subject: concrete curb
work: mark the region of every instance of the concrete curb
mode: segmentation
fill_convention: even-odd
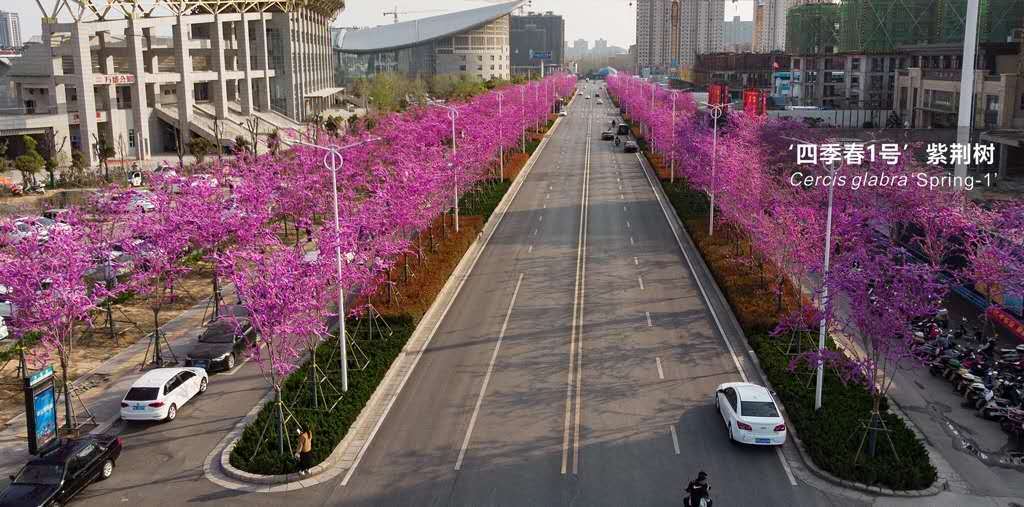
[[[244,491],[270,493],[299,489],[316,485],[346,473],[341,485],[346,485],[355,464],[361,458],[390,408],[394,403],[430,341],[472,270],[553,134],[561,123],[563,117],[558,117],[517,176],[478,236],[470,246],[428,310],[343,439],[323,462],[309,469],[309,474],[302,476],[295,474],[267,475],[253,474],[239,470],[230,464],[230,455],[245,429],[257,416],[260,410],[273,399],[273,391],[269,392],[222,440],[206,459],[204,465],[204,475],[213,482],[228,489]],[[219,461],[219,468],[213,468],[215,460]]]
[[[703,279],[710,281],[708,297],[716,300],[716,307],[724,309],[730,324],[734,329],[745,347],[747,354],[756,372],[766,387],[773,389],[756,356],[750,348],[748,339],[740,326],[729,304],[681,220],[671,204],[650,164],[645,154],[641,155],[644,162],[643,169],[650,181],[657,183],[652,185],[657,195],[660,205],[668,206],[666,214],[669,218],[671,228],[675,229],[678,236],[692,250],[697,253],[693,262],[694,268],[703,272]],[[838,486],[859,492],[880,496],[905,497],[924,497],[936,495],[949,488],[947,481],[941,478],[928,488],[923,490],[902,491],[857,483],[839,478],[817,467],[807,452],[793,425],[788,424],[788,432],[798,451],[804,466],[821,479]],[[908,425],[920,439],[920,433],[911,421]],[[780,405],[784,416],[789,424],[790,419],[784,406]],[[910,420],[900,414],[896,414],[906,421]]]

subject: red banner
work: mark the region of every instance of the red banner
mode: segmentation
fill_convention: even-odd
[[[766,105],[767,94],[765,91],[753,88],[750,88],[743,91],[743,106],[746,113],[753,115],[764,115],[766,112]]]
[[[708,103],[712,105],[727,104],[730,102],[728,85],[717,83],[709,86],[708,97]],[[723,113],[726,109],[728,108],[723,108]]]
[[[1020,340],[1024,342],[1024,324],[1023,324],[1012,316],[1000,308],[992,307],[986,312],[989,318],[1006,328]]]

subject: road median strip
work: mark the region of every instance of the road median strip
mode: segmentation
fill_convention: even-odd
[[[274,394],[271,390],[221,441],[205,460],[204,473],[207,478],[224,488],[243,491],[274,493],[315,485],[345,473],[340,486],[346,485],[422,355],[478,260],[563,118],[559,116],[551,125],[486,222],[481,232],[470,246],[398,354],[340,442],[323,462],[309,469],[306,476],[295,474],[260,475],[243,471],[232,465],[230,457],[248,425],[256,420],[264,406],[273,400]]]

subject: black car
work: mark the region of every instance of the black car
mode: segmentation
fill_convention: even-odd
[[[633,141],[626,141],[624,144],[624,153],[635,153],[639,151],[638,144]]]
[[[228,371],[234,368],[246,347],[250,344],[254,335],[254,331],[248,309],[241,305],[226,305],[221,308],[219,316],[208,324],[196,343],[186,356],[186,366],[199,367],[204,368],[208,371]]]
[[[604,140],[613,140],[615,136],[615,132],[608,130],[610,131],[605,131],[601,133],[601,139]]]
[[[617,134],[620,135],[628,135],[630,134],[630,130],[628,125],[624,123],[623,124],[619,124],[617,127]]]
[[[51,448],[39,457],[30,461],[15,475],[10,476],[12,482],[0,495],[0,507],[36,507],[64,505],[93,481],[106,479],[111,476],[122,448],[122,440],[115,435],[102,434],[70,439],[59,439]]]

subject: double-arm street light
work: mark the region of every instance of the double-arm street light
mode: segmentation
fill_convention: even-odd
[[[337,235],[335,248],[338,283],[338,309],[339,343],[341,355],[340,363],[342,374],[342,392],[348,392],[348,380],[347,349],[345,323],[344,286],[342,281],[343,273],[343,264],[340,241],[341,235],[339,212],[339,205],[337,173],[342,169],[344,161],[342,151],[380,140],[380,137],[372,137],[362,141],[341,146],[335,145],[322,146],[298,140],[283,141],[287,144],[305,146],[326,152],[323,160],[324,166],[331,172],[335,234]]]
[[[705,102],[704,105],[709,108],[712,117],[714,122],[713,131],[713,148],[712,167],[710,193],[709,236],[713,236],[714,226],[715,192],[715,182],[717,165],[718,127],[718,119],[722,116],[724,108],[729,105],[725,103],[719,104],[710,104]]]
[[[448,116],[451,121],[451,166],[453,170],[454,186],[454,199],[455,221],[455,232],[459,233],[459,191],[457,173],[455,168],[456,152],[456,121],[459,114],[457,108],[436,102],[430,102],[430,105],[446,109],[448,112]]]

